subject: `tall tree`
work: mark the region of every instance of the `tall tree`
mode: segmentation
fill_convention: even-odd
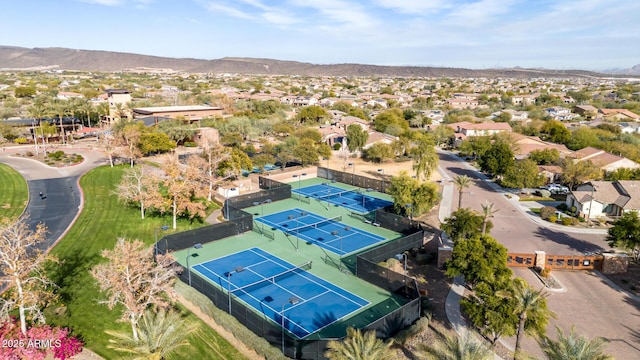
[[[481,213],[482,217],[482,232],[481,230],[482,235],[486,235],[487,227],[489,222],[489,218],[493,217],[493,214],[499,211],[499,209],[494,209],[494,204],[487,201],[480,205],[482,209]]]
[[[500,181],[501,185],[507,188],[516,188],[520,189],[525,188],[536,188],[544,184],[544,176],[539,173],[538,166],[533,160],[527,159],[523,159],[518,161],[512,166],[505,170],[503,178]]]
[[[324,355],[331,360],[345,360],[343,359],[357,360],[388,359],[392,357],[393,351],[391,348],[392,342],[386,342],[376,337],[376,331],[363,332],[358,329],[350,328],[347,329],[347,337],[341,341],[333,340],[328,342],[326,351]]]
[[[65,117],[71,114],[71,109],[68,102],[63,100],[54,100],[50,105],[50,113],[58,117],[58,122],[60,130],[61,141],[64,145],[66,136],[65,135],[63,120]]]
[[[459,336],[454,335],[450,336],[445,336],[431,344],[424,343],[419,345],[419,351],[424,354],[427,359],[440,360],[488,360],[493,358],[494,356],[491,350],[481,342],[474,338],[472,334],[468,331],[464,331],[463,335]]]
[[[158,194],[161,192],[157,188],[159,182],[157,178],[152,175],[144,166],[136,166],[125,171],[121,181],[117,186],[115,190],[116,194],[120,200],[128,204],[133,203],[138,205],[140,209],[141,220],[145,218],[145,212],[148,207],[158,206],[160,200]]]
[[[545,329],[549,319],[553,314],[547,307],[546,299],[549,295],[541,290],[535,290],[529,286],[525,280],[521,278],[516,278],[513,282],[510,290],[498,292],[498,295],[507,297],[514,301],[514,313],[518,318],[516,337],[515,352],[516,359],[520,356],[521,341],[525,333],[541,336],[545,334]]]
[[[42,224],[38,224],[33,232],[26,223],[28,218],[24,217],[19,220],[13,222],[9,219],[0,219],[0,280],[5,291],[0,299],[0,318],[8,319],[9,314],[17,309],[20,322],[21,333],[26,336],[27,330],[27,319],[44,323],[45,318],[42,309],[53,298],[52,291],[53,283],[47,279],[43,269],[47,254],[41,250],[43,243],[46,239],[47,228]]]
[[[560,121],[554,120],[547,121],[542,127],[540,131],[542,139],[561,144],[568,144],[571,137],[571,132]]]
[[[408,217],[412,214],[416,216],[421,214],[431,209],[437,202],[439,198],[438,190],[435,184],[430,182],[421,183],[416,179],[409,176],[406,171],[402,171],[399,175],[391,178],[390,185],[386,192],[392,196],[394,204],[394,210],[397,214],[401,214]]]
[[[195,127],[178,119],[173,120],[165,121],[159,123],[158,126],[159,131],[166,134],[175,144],[176,146],[188,139],[193,137],[197,131]]]
[[[501,281],[485,282],[480,282],[474,287],[473,292],[460,300],[461,309],[466,313],[471,323],[486,337],[487,337],[494,345],[501,336],[511,336],[515,334],[518,317],[513,313],[514,306],[513,302],[497,295],[498,291],[503,291],[509,288],[510,282],[508,278]],[[506,268],[506,263],[502,265]]]
[[[133,167],[137,159],[141,157],[142,153],[139,148],[144,129],[142,123],[128,123],[123,126],[121,130],[117,132],[120,141],[125,147],[126,151],[126,155],[130,161],[130,166]],[[121,124],[124,120],[120,120]]]
[[[462,204],[462,195],[465,189],[469,187],[472,183],[472,178],[466,175],[459,175],[455,177],[454,177],[453,181],[456,186],[458,190],[458,209],[460,209]]]
[[[136,326],[138,337],[137,339],[127,332],[105,331],[111,338],[107,347],[140,359],[159,360],[168,359],[171,355],[178,354],[181,349],[190,345],[188,337],[198,331],[198,323],[191,322],[181,317],[179,313],[173,310],[160,309],[159,311],[154,311],[147,309],[144,314]]]
[[[602,171],[599,167],[595,165],[589,160],[585,160],[577,161],[573,159],[565,158],[562,162],[562,181],[568,185],[571,190],[578,184],[593,180],[598,180],[602,178]]]
[[[205,183],[207,186],[207,200],[212,201],[213,191],[218,184],[220,180],[226,179],[217,176],[217,170],[220,163],[230,158],[231,154],[215,142],[205,139],[203,139],[201,146],[203,150],[200,157],[204,159],[204,163],[198,167],[204,174]]]
[[[606,240],[610,246],[624,249],[630,252],[636,261],[640,260],[640,219],[637,211],[632,211],[630,212],[625,212],[620,218],[615,221],[613,226],[608,230],[608,234]]]
[[[597,338],[590,340],[585,337],[577,335],[574,327],[572,327],[567,337],[560,328],[556,326],[557,332],[557,340],[553,340],[547,337],[542,337],[539,342],[545,354],[549,360],[614,360],[613,356],[606,354],[604,349],[606,342],[604,338]]]
[[[185,166],[179,162],[177,156],[169,156],[163,161],[162,169],[164,174],[162,182],[163,191],[166,201],[166,205],[171,212],[172,216],[173,229],[177,229],[177,215],[185,215],[192,219],[192,218],[205,216],[205,206],[199,198],[205,196],[201,181],[201,177],[198,173],[200,169],[195,169],[189,166]]]
[[[178,269],[170,256],[162,255],[154,256],[152,247],[148,247],[139,240],[129,241],[124,238],[119,238],[113,250],[103,250],[101,254],[107,261],[97,265],[91,270],[92,276],[96,279],[101,290],[107,293],[108,299],[100,302],[108,305],[109,309],[113,309],[118,305],[122,305],[124,309],[121,319],[124,322],[130,322],[132,329],[132,334],[135,341],[140,341],[137,324],[146,310],[152,305],[163,308],[169,305],[164,294],[172,292],[172,286],[175,281]]]
[[[441,229],[446,232],[449,237],[455,242],[462,239],[480,235],[482,234],[482,230],[484,227],[485,231],[490,231],[492,224],[490,220],[485,223],[484,218],[468,208],[461,208],[452,213],[450,217],[445,219],[445,222],[441,225]]]
[[[33,103],[28,109],[28,114],[34,118],[37,122],[40,128],[43,118],[47,115],[47,110],[46,105],[42,99],[43,98],[36,98]],[[34,139],[36,147],[36,153],[38,153],[38,136],[40,132],[34,125],[33,132],[34,130]],[[42,134],[42,138],[44,153],[46,156],[46,148],[44,145],[44,134]]]
[[[509,145],[503,142],[495,144],[483,154],[479,161],[479,163],[481,170],[495,176],[499,176],[505,174],[506,170],[515,165],[514,154]]]
[[[432,137],[424,136],[418,141],[417,146],[412,148],[411,153],[414,160],[413,169],[416,173],[416,177],[428,180],[432,173],[438,165],[438,156],[436,152],[434,144],[431,138]]]
[[[346,133],[347,141],[347,145],[350,151],[353,152],[361,150],[364,146],[369,136],[366,130],[361,127],[360,125],[356,124],[352,124],[347,127]]]
[[[493,238],[487,235],[480,235],[458,240],[454,244],[452,257],[447,263],[447,267],[446,274],[451,277],[462,275],[466,283],[472,288],[481,282],[485,282],[491,284],[509,279],[512,273],[510,269],[506,267],[507,251],[505,247],[500,244]]]

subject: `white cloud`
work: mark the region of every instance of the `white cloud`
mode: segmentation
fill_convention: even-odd
[[[148,4],[153,2],[153,0],[76,0],[84,3],[93,4],[107,6],[116,6],[131,5],[137,8],[144,8]]]
[[[452,7],[453,3],[451,1],[441,0],[422,0],[418,1],[414,0],[375,0],[376,4],[384,8],[392,9],[399,13],[409,14],[418,16],[425,12],[433,12]]]
[[[483,26],[496,20],[496,17],[506,14],[511,10],[514,0],[482,0],[470,3],[460,4],[448,15],[449,19],[448,23],[468,27]]]
[[[253,15],[247,12],[242,11],[234,7],[219,3],[214,2],[210,2],[205,5],[207,10],[213,13],[217,14],[221,13],[221,14],[243,19],[254,19]]]

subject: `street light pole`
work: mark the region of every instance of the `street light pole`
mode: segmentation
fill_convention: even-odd
[[[283,303],[281,311],[281,318],[282,338],[282,348],[283,356],[285,351],[284,331],[285,325],[284,326],[285,311],[285,307],[287,304],[296,305],[300,300],[297,296],[293,296],[285,303]]]
[[[230,278],[232,274],[241,272],[245,270],[244,267],[240,266],[235,269],[227,273],[228,289],[228,303],[229,315],[231,315],[231,292],[230,294],[231,289],[231,285]]]
[[[381,175],[382,183],[382,187],[381,192],[385,193],[385,188],[384,184],[385,186],[384,179],[384,169],[380,168],[381,169],[377,169],[377,172],[383,174]]]
[[[348,163],[347,165],[352,167],[352,181],[351,185],[354,186],[355,182],[355,167],[354,163]]]
[[[227,220],[229,220],[229,216],[228,211],[229,211],[228,200],[228,193],[230,189],[224,189],[225,197],[226,213],[225,211],[226,219]]]
[[[158,255],[158,250],[157,246],[158,240],[158,230],[162,230],[164,231],[168,230],[169,227],[167,225],[163,225],[159,227],[156,227],[155,230],[155,236],[154,251],[156,259]]]
[[[190,266],[189,262],[190,262],[191,253],[190,252],[192,248],[196,249],[200,249],[202,248],[202,244],[201,243],[197,243],[188,249],[187,260],[188,279],[188,283],[190,287],[191,285],[191,275]]]

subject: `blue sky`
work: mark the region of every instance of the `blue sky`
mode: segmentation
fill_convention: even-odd
[[[3,2],[0,45],[28,47],[63,47],[79,49],[118,51],[160,56],[211,59],[226,57],[250,57],[300,61],[318,64],[355,63],[386,65],[406,65],[481,68],[510,67],[535,67],[596,70],[631,67],[640,63],[640,0],[378,0],[45,0],[16,0]]]

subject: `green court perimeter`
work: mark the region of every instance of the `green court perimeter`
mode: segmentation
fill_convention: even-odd
[[[254,247],[258,247],[295,265],[311,261],[313,265],[309,272],[361,297],[369,301],[370,305],[363,308],[350,317],[336,322],[316,333],[311,334],[305,339],[338,338],[345,336],[347,327],[361,328],[405,304],[407,300],[382,289],[356,277],[352,272],[355,271],[356,254],[352,253],[343,258],[343,271],[339,267],[340,256],[293,236],[287,237],[283,232],[275,230],[275,239],[260,235],[255,228],[263,225],[254,221],[254,231],[204,244],[201,249],[190,249],[191,257],[189,264],[191,266]],[[275,213],[294,208],[300,208],[328,218],[342,215],[342,223],[385,237],[389,241],[400,238],[402,234],[380,227],[365,223],[361,217],[351,216],[349,210],[332,204],[327,210],[327,203],[311,199],[309,203],[292,199],[285,200],[244,208],[246,212],[253,214],[254,218],[266,214]],[[186,268],[187,249],[173,253],[178,262]],[[310,179],[301,181],[302,187],[327,181],[323,179]],[[344,184],[332,183],[333,186],[349,189],[354,188]],[[367,195],[383,198],[383,194],[371,192]],[[297,188],[298,181],[289,183]],[[376,246],[387,243],[383,242],[375,245]]]

